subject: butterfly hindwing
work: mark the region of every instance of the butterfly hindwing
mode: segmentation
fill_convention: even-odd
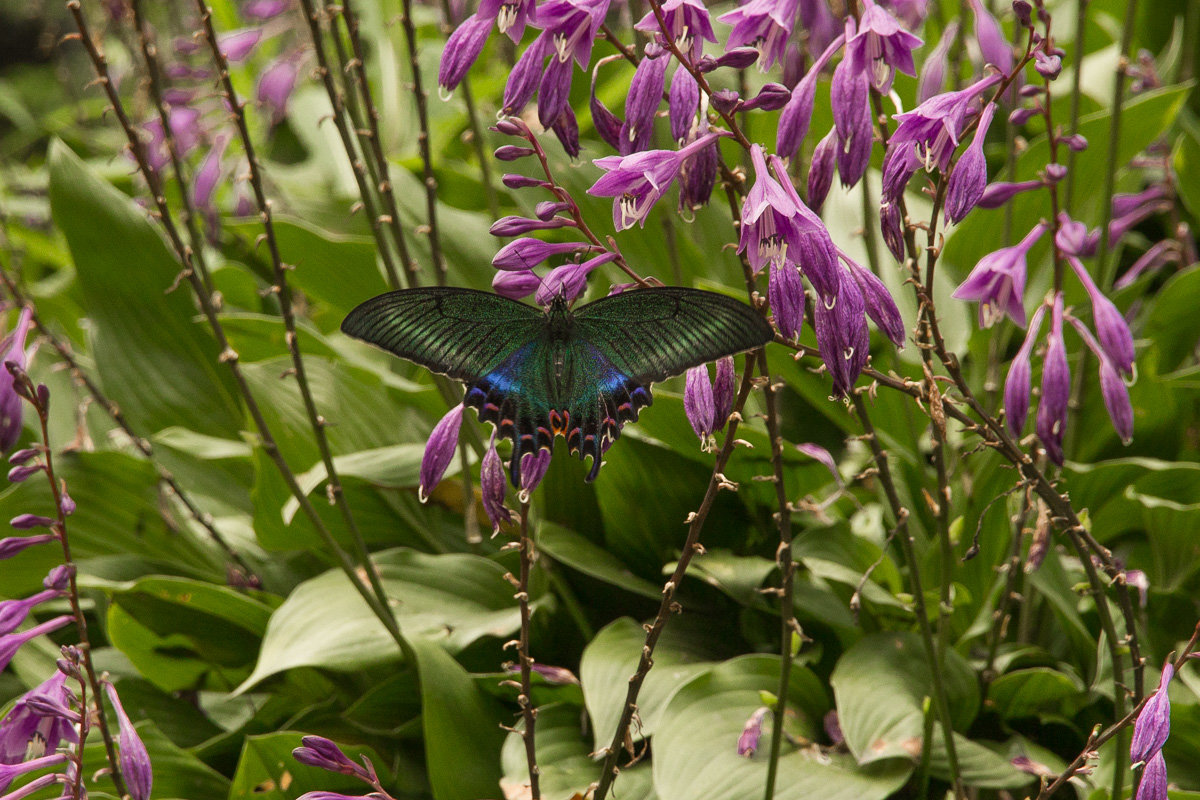
[[[716,293],[679,287],[658,287],[630,291],[606,297],[578,309],[575,315],[575,326],[581,336],[596,345],[613,366],[641,385],[660,381],[694,366],[764,345],[774,337],[769,323],[747,305]]]

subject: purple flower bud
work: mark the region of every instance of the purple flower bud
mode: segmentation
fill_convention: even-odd
[[[369,779],[369,775],[363,767],[349,758],[336,743],[324,737],[309,735],[302,738],[302,746],[294,749],[291,755],[299,763],[340,774],[357,776]]]
[[[439,67],[438,80],[439,85],[448,91],[453,91],[465,76],[482,51],[492,27],[492,20],[473,15],[462,22],[453,32],[448,39],[444,49]]]
[[[804,316],[805,296],[804,289],[799,270],[789,262],[772,265],[769,272],[768,289],[769,305],[773,312],[776,325],[781,335],[790,340],[796,339],[800,332]]]
[[[22,465],[38,455],[42,452],[40,448],[36,447],[31,447],[15,451],[8,459],[10,464],[17,465]]]
[[[1012,4],[1012,8],[1017,21],[1022,27],[1029,28],[1032,26],[1032,7],[1030,3],[1025,0],[1015,0]]]
[[[941,92],[945,83],[945,75],[948,63],[948,55],[951,47],[956,40],[958,32],[958,22],[952,22],[944,28],[937,44],[925,59],[918,79],[917,102],[923,103]]]
[[[800,443],[795,445],[797,450],[807,456],[815,460],[828,469],[839,487],[843,486],[843,482],[835,461],[827,449],[815,443]]]
[[[625,121],[621,129],[618,151],[623,155],[646,150],[650,145],[653,134],[653,119],[661,101],[665,83],[665,76],[670,57],[663,56],[656,58],[643,58],[636,68],[625,104]]]
[[[573,66],[569,58],[564,60],[552,56],[548,61],[537,88],[538,97],[537,101],[538,121],[548,129],[568,105],[569,96],[573,74]],[[508,113],[515,113],[518,109],[514,109]]]
[[[716,140],[683,161],[679,176],[680,188],[679,206],[681,210],[688,209],[697,209],[708,203],[717,178],[719,157]],[[701,124],[695,125],[688,137],[688,143],[702,137],[707,131],[707,121],[702,120]]]
[[[21,397],[17,390],[16,378],[10,369],[0,369],[0,451],[8,451],[20,440],[23,424],[23,406]],[[15,329],[0,344],[0,363],[16,365],[19,370],[23,370],[27,364],[26,339],[32,324],[32,308],[26,307],[21,310]],[[14,468],[9,474],[9,481],[17,482],[42,467],[35,465]],[[14,478],[14,474],[24,474],[24,477]],[[27,473],[20,472],[27,469]]]
[[[842,282],[836,295],[828,298],[817,298],[814,325],[820,355],[831,375],[835,394],[840,395],[848,394],[867,360],[869,343],[869,334],[866,323],[864,302],[857,283],[851,280]]]
[[[607,252],[581,264],[570,263],[554,268],[546,275],[537,291],[535,300],[540,305],[549,306],[556,297],[562,297],[569,302],[575,300],[586,288],[587,276],[596,268],[617,258],[617,253]]]
[[[684,401],[685,412],[694,431],[700,440],[703,449],[708,450],[712,449],[712,422],[715,415],[715,406],[712,385],[709,378],[708,368],[706,363],[686,370]]]
[[[606,143],[615,150],[619,148],[621,143],[620,131],[623,126],[621,119],[614,114],[600,101],[595,92],[596,72],[593,72],[592,86],[589,104],[595,130]]]
[[[1179,261],[1180,257],[1179,250],[1174,240],[1165,239],[1149,247],[1115,283],[1114,288],[1120,290],[1130,285],[1145,272],[1159,269],[1166,264]]]
[[[224,136],[219,136],[202,161],[193,178],[192,195],[192,201],[195,207],[205,210],[214,211],[213,198],[216,189],[219,184],[222,171],[222,160],[229,139]]]
[[[288,102],[295,88],[299,70],[298,62],[293,58],[284,56],[272,63],[262,73],[257,84],[257,97],[259,104],[270,111],[273,125],[279,124],[286,116]]]
[[[1044,168],[1045,178],[1048,184],[1052,185],[1057,183],[1067,176],[1068,169],[1066,165],[1055,163],[1050,163]]]
[[[38,406],[44,411],[48,410],[50,399],[50,391],[47,385],[39,383],[36,388],[36,397]]]
[[[533,148],[515,145],[503,145],[496,149],[494,153],[495,158],[502,161],[514,161],[535,154]]]
[[[854,186],[864,175],[868,166],[873,142],[873,132],[870,126],[869,118],[864,116],[860,127],[847,142],[839,136],[836,161],[840,183],[847,188]]]
[[[778,83],[766,83],[756,96],[744,104],[742,108],[747,111],[758,109],[770,111],[777,110],[784,107],[788,102],[792,93],[784,86]]]
[[[526,271],[538,265],[551,256],[571,252],[589,247],[578,242],[556,243],[547,243],[535,238],[525,237],[509,242],[497,252],[492,261],[493,267],[500,270],[519,271]]]
[[[979,302],[980,327],[990,327],[1005,316],[1009,316],[1017,325],[1024,326],[1026,319],[1023,303],[1026,280],[1026,260],[1028,252],[1046,230],[1046,223],[1038,223],[1018,245],[1000,249],[983,257],[965,280],[952,295],[956,299]]]
[[[1086,138],[1079,133],[1060,138],[1060,142],[1067,145],[1072,151],[1084,151],[1088,146],[1088,142]]]
[[[9,537],[0,539],[0,560],[11,558],[29,547],[58,540],[57,536],[53,534],[43,534],[34,536],[20,537]]]
[[[425,449],[421,465],[419,490],[418,495],[421,502],[427,501],[431,492],[441,480],[455,453],[463,414],[464,406],[460,403],[449,411],[436,425],[430,435]]]
[[[483,506],[492,525],[493,534],[499,532],[501,525],[512,521],[512,513],[504,504],[506,489],[506,479],[502,463],[495,446],[494,435],[481,463],[480,480]]]
[[[733,409],[736,391],[736,380],[734,360],[732,356],[727,356],[717,360],[713,389],[714,414],[712,430],[716,431],[724,428]]]
[[[22,482],[27,479],[32,475],[43,470],[44,466],[39,463],[35,464],[15,467],[8,472],[8,480],[13,483],[17,483]]]
[[[1055,237],[1056,246],[1065,254],[1081,257],[1089,257],[1095,254],[1099,240],[1099,230],[1088,231],[1086,225],[1067,216],[1065,212],[1060,212],[1058,217],[1059,227]]]
[[[882,237],[886,245],[897,261],[903,261],[905,247],[899,208],[897,202],[884,202],[880,208],[880,220]]]
[[[24,622],[30,610],[45,601],[62,596],[63,592],[52,590],[44,590],[28,598],[0,601],[0,636],[4,636],[12,633]]]
[[[249,19],[266,20],[279,15],[291,7],[291,0],[248,0],[241,7],[241,13]]]
[[[1043,187],[1043,182],[1039,180],[1030,180],[1017,183],[998,181],[988,185],[983,191],[976,205],[982,208],[999,208],[1018,194]]]
[[[905,335],[903,319],[890,293],[885,285],[874,273],[858,264],[839,250],[839,255],[862,294],[867,315],[874,321],[879,329],[897,346],[903,346]]]
[[[547,449],[540,449],[535,453],[525,453],[521,459],[520,474],[520,481],[521,487],[517,496],[521,502],[527,502],[530,494],[540,483],[544,477],[551,461],[552,452]]]
[[[74,568],[73,564],[65,564],[54,567],[43,580],[43,586],[48,589],[52,589],[61,592],[67,589],[70,583],[70,579],[74,573]]]
[[[862,126],[864,119],[870,127],[869,96],[870,81],[867,74],[856,68],[852,58],[844,58],[835,69],[830,87],[830,98],[834,122],[842,141],[849,140]]]
[[[995,104],[989,103],[983,109],[973,140],[957,161],[950,175],[946,203],[946,218],[957,224],[961,221],[980,199],[985,189],[987,179],[986,158],[983,151],[984,142],[996,108]]]
[[[1166,764],[1161,750],[1154,753],[1145,764],[1135,800],[1168,800],[1168,784]]]
[[[1127,388],[1116,368],[1109,358],[1101,358],[1099,370],[1100,387],[1103,399],[1114,428],[1125,446],[1132,442],[1134,423],[1133,412]]]
[[[581,150],[580,145],[578,124],[574,112],[569,104],[565,104],[558,118],[551,128],[567,155],[573,159],[577,157]]]
[[[255,28],[250,28],[218,35],[219,47],[226,59],[231,62],[239,62],[247,58],[262,38],[263,33],[261,29]]]
[[[527,138],[531,136],[531,132],[525,122],[518,117],[510,117],[501,118],[492,126],[492,130],[506,135],[523,138]]]
[[[1056,55],[1048,55],[1039,49],[1034,52],[1035,68],[1038,73],[1047,79],[1052,80],[1056,79],[1061,72],[1062,68],[1062,60],[1060,56]]]
[[[555,201],[541,201],[535,207],[535,216],[539,219],[545,221],[552,219],[557,214],[570,208],[570,204],[565,202]]]
[[[836,163],[837,149],[837,137],[836,128],[832,128],[818,143],[814,149],[808,177],[808,199],[813,208],[820,210],[831,186]]]
[[[518,60],[510,73],[504,92],[502,104],[502,113],[515,116],[521,112],[537,90],[542,73],[542,67],[547,53],[549,40],[544,32],[532,42]]]
[[[737,755],[749,758],[756,752],[762,735],[763,723],[770,709],[764,706],[756,709],[745,724],[737,743]]]
[[[698,84],[692,74],[684,65],[680,64],[675,71],[671,82],[668,101],[670,126],[672,138],[677,142],[682,144],[691,130],[700,105],[700,92]]]
[[[840,283],[840,271],[837,265],[837,250],[827,229],[819,217],[808,208],[796,191],[781,159],[773,154],[770,158],[772,170],[789,201],[792,215],[786,240],[791,250],[789,259],[800,266],[803,273],[820,296],[827,298],[836,294]],[[755,160],[756,145],[752,150],[752,161]],[[760,247],[762,243],[762,231],[759,235]],[[756,172],[760,168],[756,162]]]
[[[1027,419],[1031,389],[1031,356],[1040,332],[1046,306],[1039,305],[1032,319],[1023,342],[1012,362],[1004,385],[1004,406],[1007,425],[1012,434],[1019,437]]]
[[[1134,724],[1134,731],[1131,743],[1130,756],[1133,762],[1147,762],[1154,754],[1159,753],[1166,742],[1170,732],[1170,702],[1168,694],[1168,686],[1174,675],[1174,666],[1168,660],[1163,667],[1158,688],[1143,707]]]
[[[799,43],[792,41],[787,44],[783,61],[782,82],[790,90],[794,90],[799,83],[805,73],[807,61],[805,54]]]
[[[1123,316],[1112,302],[1098,288],[1087,271],[1086,267],[1075,256],[1068,256],[1068,262],[1088,293],[1092,306],[1094,324],[1099,342],[1104,352],[1122,374],[1132,375],[1135,355],[1132,334]]]
[[[527,188],[547,188],[549,185],[546,181],[539,179],[511,173],[508,173],[502,176],[502,183],[508,188],[514,189]]]
[[[30,628],[26,630],[0,637],[0,670],[5,669],[21,646],[37,637],[57,630],[74,621],[73,617],[69,615],[60,615]]]
[[[726,115],[734,113],[740,105],[741,101],[740,97],[736,91],[732,89],[726,89],[715,92],[711,96],[710,101],[713,108],[720,113]]]
[[[579,680],[569,669],[535,662],[531,664],[532,672],[542,677],[549,685],[579,685]],[[520,665],[514,664],[507,667],[510,672],[520,672]]]
[[[725,53],[714,59],[708,56],[703,57],[697,66],[700,72],[705,73],[724,67],[731,68],[737,70],[749,68],[760,58],[760,51],[753,47],[728,48]]]
[[[975,35],[984,63],[994,65],[1003,73],[1011,72],[1014,64],[1012,47],[994,16],[989,12],[980,0],[969,0],[975,19]]]
[[[17,516],[12,519],[10,523],[13,528],[21,530],[26,530],[38,527],[51,527],[57,522],[52,518],[33,514],[25,513]]]
[[[149,800],[153,779],[152,767],[146,747],[138,735],[131,721],[123,708],[113,683],[105,682],[104,687],[116,713],[119,725],[118,746],[120,772],[124,779],[127,792],[133,800]]]
[[[1067,421],[1068,405],[1070,393],[1070,373],[1062,331],[1063,311],[1063,299],[1060,291],[1055,296],[1051,317],[1051,326],[1044,358],[1040,401],[1036,419],[1036,430],[1049,458],[1055,463],[1061,466],[1063,462],[1062,439]]]
[[[12,764],[0,763],[0,792],[8,787],[14,779],[22,775],[66,762],[68,757],[66,753],[54,753],[26,760],[18,761]],[[27,784],[10,794],[6,794],[5,798],[20,798],[35,794],[40,789],[48,787],[58,780],[60,776],[56,774],[47,774]]]
[[[1041,113],[1040,109],[1035,107],[1022,107],[1013,110],[1010,114],[1008,118],[1009,123],[1015,126],[1020,126],[1025,124],[1028,120]]]
[[[575,227],[574,220],[568,218],[556,217],[545,220],[531,219],[518,216],[506,216],[494,222],[489,231],[493,235],[499,237],[506,237],[517,236],[534,231],[555,229],[565,227]]]
[[[822,722],[824,731],[834,745],[841,745],[845,740],[844,734],[841,728],[839,715],[836,709],[832,709],[824,715]]]

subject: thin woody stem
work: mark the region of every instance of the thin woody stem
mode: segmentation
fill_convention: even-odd
[[[520,532],[519,547],[520,573],[516,596],[520,611],[520,631],[518,645],[518,654],[521,682],[518,703],[521,709],[524,726],[520,734],[523,740],[530,780],[530,800],[540,800],[539,772],[535,743],[535,730],[537,711],[532,702],[532,670],[533,660],[530,654],[530,621],[529,586],[531,568],[534,557],[533,544],[529,529],[529,502],[522,502],[520,509]]]

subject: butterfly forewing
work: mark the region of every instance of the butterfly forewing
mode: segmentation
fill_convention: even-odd
[[[773,329],[759,314],[743,303],[715,293],[679,287],[662,287],[629,291],[604,298],[580,308],[575,315],[575,325],[581,336],[595,344],[615,368],[642,384],[664,380],[691,367],[761,346],[773,338]]]
[[[461,288],[433,287],[391,292],[374,298],[355,308],[342,323],[341,330],[348,335],[364,340],[439,373],[472,383],[489,374],[521,347],[535,339],[544,329],[544,316],[539,310],[494,294]]]

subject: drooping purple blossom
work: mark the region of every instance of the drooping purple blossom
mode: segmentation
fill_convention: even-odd
[[[1100,358],[1099,377],[1102,398],[1115,430],[1125,446],[1132,441],[1134,425],[1133,411],[1127,388],[1124,381],[1111,360],[1107,358]]]
[[[898,347],[903,347],[905,332],[903,319],[893,298],[884,283],[872,272],[856,262],[839,249],[839,257],[861,293],[866,313],[875,323],[878,328]]]
[[[117,692],[112,683],[106,681],[103,686],[118,718],[118,761],[122,777],[131,800],[149,800],[153,782],[152,765],[146,748],[121,703]]]
[[[800,452],[816,461],[826,468],[830,473],[839,487],[844,485],[836,463],[829,451],[825,448],[818,444],[809,442],[810,443],[799,443],[795,445],[796,449]]]
[[[168,123],[175,146],[177,154],[182,157],[196,147],[199,141],[200,127],[200,110],[187,106],[172,106],[168,112]],[[156,171],[161,169],[171,161],[160,116],[156,117],[142,126],[150,135],[149,141],[145,142],[145,154],[150,167]]]
[[[735,380],[735,364],[732,356],[724,356],[716,362],[715,375],[713,383],[713,390],[714,412],[713,427],[714,431],[723,429],[733,409],[736,391]]]
[[[670,85],[668,100],[668,114],[672,139],[679,144],[683,144],[695,124],[696,116],[700,106],[700,90],[694,76],[684,65],[680,64],[676,69]]]
[[[959,22],[953,21],[943,29],[940,39],[933,49],[924,60],[918,79],[917,98],[917,103],[923,103],[941,92],[944,85],[949,53],[951,47],[957,38]]]
[[[1012,47],[995,17],[990,13],[980,0],[969,0],[975,20],[975,37],[985,64],[991,64],[1007,75],[1013,68],[1013,56]]]
[[[578,242],[550,243],[530,237],[523,237],[504,245],[493,258],[492,266],[498,270],[511,271],[526,271],[538,265],[551,256],[583,250],[590,249],[590,246]]]
[[[1024,327],[1026,318],[1023,302],[1026,279],[1026,260],[1028,252],[1048,228],[1045,223],[1039,223],[1016,245],[998,250],[983,257],[965,280],[952,294],[955,299],[979,302],[979,319],[981,327],[990,327],[1006,315],[1017,324]]]
[[[837,145],[837,128],[831,127],[829,132],[818,143],[814,148],[808,178],[808,199],[813,208],[819,211],[828,194],[836,167]]]
[[[1020,182],[1013,182],[997,181],[987,185],[976,204],[978,207],[992,209],[1001,207],[1018,194],[1044,187],[1043,181],[1034,179]]]
[[[1059,291],[1055,296],[1051,314],[1051,323],[1044,358],[1040,400],[1036,417],[1036,431],[1048,456],[1055,464],[1062,465],[1064,459],[1062,440],[1067,422],[1068,406],[1070,394],[1070,373],[1063,334],[1063,295]]]
[[[639,63],[635,71],[625,105],[625,121],[620,130],[619,153],[624,156],[647,149],[653,137],[653,121],[661,100],[665,84],[666,69],[671,59],[665,52],[660,50],[655,58],[648,54]]]
[[[622,157],[613,156],[596,159],[593,163],[606,171],[587,192],[594,196],[615,198],[613,206],[613,222],[618,231],[626,230],[636,223],[644,227],[645,219],[654,205],[670,186],[678,175],[684,161],[716,141],[717,133],[708,133],[676,151],[650,150]]]
[[[1004,388],[1004,408],[1009,431],[1015,436],[1020,436],[1027,418],[1031,391],[1032,368],[1031,359],[1041,328],[1046,306],[1041,303],[1035,312],[1022,344],[1010,365]]]
[[[799,0],[750,0],[738,8],[719,17],[718,21],[733,26],[726,49],[748,46],[753,47],[760,52],[759,67],[764,72],[783,59],[787,43],[793,32]]]
[[[442,479],[456,451],[464,408],[461,403],[448,411],[433,429],[427,442],[421,464],[418,496],[421,502],[427,501],[432,491]]]
[[[63,596],[63,592],[56,589],[46,589],[27,598],[19,598],[0,602],[0,636],[5,636],[16,630],[25,620],[30,610],[43,602]]]
[[[1170,700],[1168,694],[1169,683],[1173,679],[1175,670],[1171,662],[1167,661],[1163,667],[1158,688],[1143,707],[1134,724],[1134,730],[1131,742],[1130,756],[1133,762],[1146,762],[1156,753],[1160,752],[1169,737],[1170,729]]]
[[[1098,229],[1090,231],[1084,223],[1072,219],[1064,212],[1060,212],[1057,219],[1059,223],[1058,229],[1055,235],[1055,244],[1064,254],[1076,256],[1082,258],[1094,255],[1099,244],[1100,234]]]
[[[839,35],[827,47],[792,91],[791,95],[780,116],[777,132],[776,151],[781,157],[790,158],[795,155],[807,134],[814,106],[818,77],[831,58],[841,47],[845,40],[845,35]]]
[[[284,56],[271,63],[260,75],[256,90],[256,96],[260,105],[269,111],[273,125],[279,125],[286,117],[288,103],[295,88],[299,72],[299,63],[294,57]]]
[[[814,326],[820,355],[831,375],[835,394],[843,396],[849,393],[866,363],[868,355],[869,338],[863,298],[856,281],[843,279],[836,295],[826,298],[819,297],[814,306]]]
[[[847,41],[847,55],[855,67],[869,74],[872,87],[885,94],[890,91],[896,70],[912,76],[916,75],[912,51],[923,44],[923,40],[901,27],[899,23],[886,9],[870,0],[864,0],[857,33]]]
[[[693,429],[700,441],[703,449],[712,450],[713,420],[715,416],[715,402],[707,365],[702,364],[686,370],[685,379],[684,404],[685,413]]]
[[[74,726],[57,716],[48,716],[32,709],[29,701],[38,698],[46,698],[59,703],[69,703],[72,696],[65,684],[66,674],[56,671],[51,677],[19,698],[0,722],[0,764],[14,764],[55,752],[62,741],[77,742],[78,736]]]
[[[755,710],[746,722],[737,742],[737,755],[749,758],[756,752],[763,732],[763,724],[766,716],[770,711],[769,707],[764,706]]]
[[[1160,749],[1154,753],[1144,765],[1142,779],[1138,787],[1134,800],[1168,800],[1168,783],[1165,759]]]
[[[972,141],[959,158],[950,174],[946,199],[946,218],[955,223],[959,223],[977,203],[983,194],[987,183],[987,167],[983,147],[996,107],[994,103],[988,103],[983,110]]]
[[[586,70],[590,61],[591,50],[608,9],[609,0],[547,0],[537,10],[536,21],[544,30],[526,50],[514,68],[505,89],[503,111],[507,114],[518,114],[536,91],[538,95],[538,118],[544,127],[551,127],[560,117],[568,100],[572,78],[570,60],[574,60],[580,69]],[[543,70],[543,62],[548,55],[549,59]]]
[[[683,161],[679,177],[680,188],[679,203],[680,210],[695,210],[708,203],[715,185],[719,166],[718,142],[714,140]],[[709,130],[708,121],[701,116],[684,142],[689,144],[707,134]]]
[[[550,465],[552,454],[549,449],[540,449],[533,453],[525,453],[522,457],[520,465],[520,488],[517,496],[521,502],[527,502],[530,494],[540,483],[544,477]]]
[[[23,426],[23,401],[16,391],[14,375],[7,369],[0,367],[0,452],[7,452],[13,448],[20,439]],[[15,327],[0,344],[0,365],[11,363],[24,370],[27,364],[26,341],[28,333],[32,326],[32,308],[26,307],[21,310]]]
[[[248,0],[241,7],[241,13],[249,19],[266,20],[277,16],[290,8],[292,4],[291,0]]]
[[[678,49],[687,55],[694,62],[701,56],[704,41],[717,42],[707,9],[701,0],[667,0],[660,5],[668,32]],[[634,27],[638,30],[653,34],[661,34],[660,26],[652,10],[644,16]]]
[[[799,265],[804,275],[823,298],[835,295],[840,284],[840,272],[837,265],[837,250],[828,231],[823,222],[800,198],[787,172],[786,166],[778,156],[772,155],[770,159],[772,171],[797,211],[799,237],[791,256],[793,262]]]
[[[775,323],[781,335],[788,339],[796,339],[799,335],[804,317],[805,293],[799,269],[788,261],[770,266],[768,278],[768,300],[774,316]]]
[[[1078,258],[1068,255],[1068,262],[1088,293],[1092,305],[1093,321],[1099,342],[1104,352],[1118,370],[1125,375],[1132,375],[1135,355],[1132,334],[1123,316],[1113,303],[1102,293]]]
[[[1114,288],[1119,290],[1131,285],[1145,272],[1157,270],[1169,263],[1178,262],[1180,258],[1180,251],[1175,241],[1171,239],[1165,239],[1156,243],[1146,250],[1114,284]]]
[[[227,60],[235,63],[245,60],[259,43],[263,35],[262,28],[249,28],[240,30],[227,32],[218,36],[218,41],[220,49]]]
[[[552,269],[541,281],[536,293],[535,300],[539,305],[548,306],[556,297],[561,297],[569,303],[575,300],[586,288],[588,275],[597,268],[616,259],[619,254],[612,252],[606,252],[581,264],[569,263]]]
[[[504,504],[507,482],[503,466],[495,445],[494,435],[481,462],[480,481],[483,507],[492,525],[493,534],[499,532],[501,526],[511,521],[512,513]]]
[[[37,637],[57,630],[74,621],[73,617],[69,615],[60,615],[25,630],[0,636],[0,670],[5,669],[15,654],[24,644]]]
[[[28,773],[65,763],[68,757],[67,753],[54,753],[12,764],[0,764],[0,792],[4,792],[15,778]],[[15,792],[4,795],[7,799],[21,792],[28,796],[58,780],[58,775],[50,774],[41,777],[36,789],[30,789],[37,781],[25,785]]]
[[[898,200],[889,200],[885,198],[880,207],[880,225],[882,237],[890,253],[899,261],[903,260],[904,249],[905,245],[903,237],[902,224]]]
[[[59,538],[56,534],[40,534],[40,535],[20,537],[7,537],[0,540],[0,560],[11,558],[30,547],[55,541]]]
[[[453,32],[448,39],[439,65],[438,84],[446,90],[451,91],[459,85],[482,51],[492,28],[492,20],[477,13],[464,20]]]
[[[827,0],[800,0],[799,7],[800,21],[803,29],[807,34],[808,41],[807,45],[810,55],[814,57],[825,50],[841,31],[841,25],[837,17],[833,13]]]

